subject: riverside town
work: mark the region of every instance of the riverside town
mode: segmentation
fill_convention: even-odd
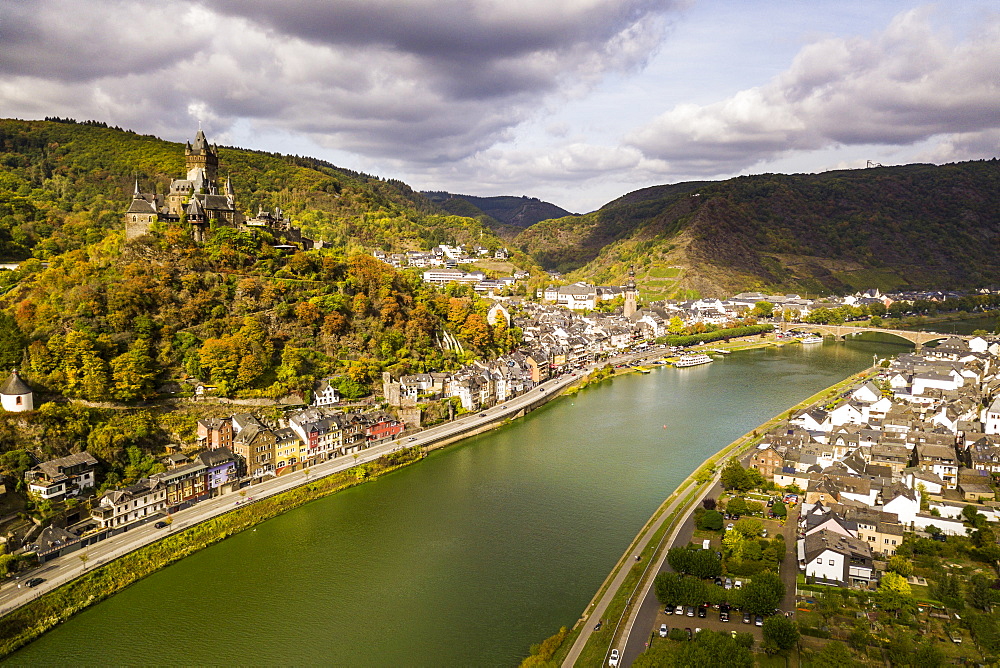
[[[524,668],[796,668],[1000,666],[1000,105],[996,91],[1000,14],[981,0],[927,7],[891,0],[860,12],[803,3],[773,14],[738,3],[599,1],[557,3],[369,3],[161,3],[25,0],[4,12],[0,102],[10,118],[0,118],[0,659],[16,665],[520,666]]]

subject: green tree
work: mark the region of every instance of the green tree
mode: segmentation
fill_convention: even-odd
[[[772,505],[771,511],[776,517],[783,518],[787,516],[787,508],[782,501],[778,500]]]
[[[751,481],[747,475],[746,471],[736,458],[731,458],[725,465],[721,473],[720,478],[723,487],[727,489],[733,489],[741,491],[747,491],[752,488]]]
[[[897,611],[913,602],[911,587],[904,577],[894,572],[887,572],[881,579],[877,593],[876,598],[883,609]]]
[[[799,638],[799,631],[797,625],[791,620],[781,615],[768,617],[764,622],[762,627],[763,639],[762,647],[767,653],[785,652],[795,646]]]
[[[754,664],[754,659],[750,650],[740,645],[727,633],[719,633],[705,630],[695,636],[694,642],[681,644],[674,657],[674,661],[672,665],[676,668],[688,668],[692,666],[725,666],[729,668],[752,668]]]
[[[138,338],[131,344],[126,352],[113,359],[111,363],[113,386],[112,394],[119,400],[128,402],[138,399],[147,399],[154,395],[155,363],[149,353],[150,342],[146,339]]]
[[[772,317],[774,309],[774,305],[767,301],[758,301],[755,305],[751,312],[751,315],[758,318],[768,318]]]
[[[894,555],[887,561],[887,570],[893,572],[897,573],[905,578],[911,576],[913,573],[914,569],[912,561],[899,555]]]
[[[740,497],[734,497],[727,502],[726,511],[733,515],[745,515],[748,511],[748,506],[745,500]]]
[[[766,571],[754,575],[751,581],[744,585],[742,593],[743,601],[743,609],[754,614],[771,615],[778,607],[785,593],[784,586],[780,578],[776,573]]]
[[[742,534],[747,538],[756,538],[761,535],[763,528],[763,524],[761,520],[753,517],[742,517],[734,523],[734,529]]]
[[[707,510],[698,520],[697,525],[700,530],[718,531],[723,528],[724,519],[722,513],[715,510]]]
[[[970,604],[976,608],[990,613],[1000,597],[1000,592],[993,588],[997,582],[981,573],[974,573],[969,581],[968,596]]]
[[[845,668],[853,666],[866,665],[854,659],[848,647],[844,643],[834,640],[828,642],[821,650],[813,654],[811,658],[811,665],[815,668]]]
[[[26,343],[26,339],[18,326],[14,317],[6,313],[0,312],[0,369],[6,369],[14,367],[20,364]]]

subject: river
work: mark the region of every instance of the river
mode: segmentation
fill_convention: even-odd
[[[177,664],[332,665],[515,665],[527,652],[529,645],[574,622],[640,527],[676,485],[707,457],[742,434],[813,393],[870,365],[874,356],[904,353],[908,347],[869,339],[809,346],[791,345],[732,354],[707,365],[685,369],[657,368],[651,374],[620,377],[551,403],[513,424],[430,455],[422,463],[297,509],[182,560],[84,612],[12,656],[8,663],[39,665]]]

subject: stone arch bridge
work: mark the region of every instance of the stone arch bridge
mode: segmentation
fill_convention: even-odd
[[[945,334],[934,332],[915,331],[844,325],[830,325],[787,322],[780,322],[781,331],[786,332],[792,330],[812,332],[822,335],[832,335],[840,339],[866,332],[873,332],[893,335],[911,342],[918,349],[930,342],[937,341],[953,337],[968,340],[973,337],[953,334]]]

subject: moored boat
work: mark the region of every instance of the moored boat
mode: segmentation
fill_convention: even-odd
[[[674,364],[674,366],[679,368],[699,365],[712,362],[712,358],[704,354],[694,354],[690,355],[685,355],[679,358]]]
[[[823,338],[815,335],[811,335],[801,339],[801,343],[806,344],[814,344],[823,342]]]

